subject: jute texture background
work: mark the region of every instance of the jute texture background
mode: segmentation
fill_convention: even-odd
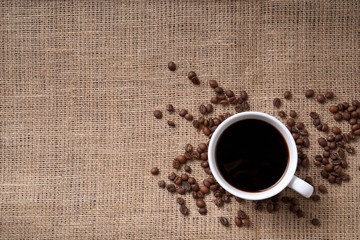
[[[281,109],[287,111],[294,109],[299,112],[299,119],[305,122],[310,133],[311,148],[305,152],[311,157],[322,152],[315,139],[326,135],[313,128],[308,113],[316,110],[331,127],[336,123],[328,111],[329,104],[360,99],[360,1],[108,1],[1,1],[0,37],[1,41],[0,138],[0,235],[1,239],[251,239],[359,239],[360,225],[360,200],[359,143],[352,144],[358,153],[348,156],[350,181],[339,186],[331,185],[320,177],[320,170],[312,164],[308,170],[302,169],[297,173],[300,177],[313,176],[315,185],[324,184],[330,192],[322,195],[318,204],[301,198],[301,207],[305,212],[305,218],[299,219],[283,205],[278,213],[256,212],[251,201],[241,204],[234,201],[220,209],[210,202],[212,195],[206,198],[209,212],[207,216],[199,215],[191,195],[185,197],[191,214],[183,218],[178,209],[175,196],[157,187],[157,180],[166,179],[172,168],[172,158],[182,153],[185,143],[197,144],[207,139],[203,135],[196,132],[190,123],[178,116],[165,113],[165,104],[172,103],[177,109],[186,108],[198,117],[198,105],[208,102],[213,93],[206,82],[215,78],[225,89],[233,89],[237,95],[242,89],[248,92],[251,109],[276,115],[278,110],[272,106],[272,99],[283,95],[284,90],[292,90],[293,99],[283,102]],[[322,105],[304,97],[304,91],[311,87],[317,92],[335,91],[336,98]],[[252,223],[250,228],[238,228],[232,223],[238,209],[244,209],[250,216]],[[196,71],[201,81],[201,86],[193,86],[186,76],[189,70]],[[196,160],[190,163],[197,180],[201,180],[206,176]],[[232,226],[225,228],[219,224],[219,216],[229,217]],[[163,120],[156,120],[152,114],[154,109],[164,110]],[[216,106],[214,115],[228,111],[234,113],[233,108]],[[167,61],[175,61],[178,67],[175,73],[167,69]],[[152,176],[149,171],[152,166],[158,166],[161,172],[159,176]],[[309,223],[312,217],[320,218],[321,226],[315,227]],[[177,125],[173,130],[166,125],[167,119],[174,119]],[[293,191],[285,190],[287,196],[298,196]],[[341,123],[343,130],[349,131],[349,126]]]

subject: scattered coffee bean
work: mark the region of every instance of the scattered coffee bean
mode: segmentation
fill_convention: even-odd
[[[183,198],[179,197],[177,199],[177,203],[180,205],[184,205],[185,204],[185,200]]]
[[[235,217],[235,225],[239,227],[243,226],[242,225],[242,221],[239,217]]]
[[[226,100],[221,100],[220,103],[222,106],[225,106],[229,104],[228,100],[224,99]]]
[[[166,110],[171,113],[172,112],[174,112],[174,108],[172,104],[168,104],[166,107]]]
[[[180,195],[184,195],[185,193],[185,189],[183,187],[179,187],[177,190],[177,191]]]
[[[156,110],[153,112],[154,116],[158,119],[161,119],[162,117],[162,112],[160,110]]]
[[[189,112],[185,109],[183,109],[179,111],[179,115],[182,117],[186,117],[184,116]]]
[[[281,100],[279,98],[275,98],[273,101],[273,105],[278,108],[279,108],[281,104]]]
[[[335,113],[334,116],[334,120],[338,121],[342,120],[343,117],[341,113]]]
[[[291,127],[295,125],[295,120],[293,118],[289,118],[287,121],[287,125]]]
[[[263,206],[261,202],[262,201],[257,201],[255,204],[254,209],[258,211],[262,211],[263,210]]]
[[[157,167],[153,167],[151,170],[151,174],[156,175],[160,174],[159,173],[159,169]]]
[[[314,90],[310,89],[308,90],[306,90],[305,94],[306,98],[309,98],[313,96],[314,94]]]
[[[286,113],[283,111],[279,111],[278,114],[279,117],[284,118],[286,117]]]
[[[205,202],[204,201],[200,199],[201,200],[197,200],[196,203],[196,205],[197,207],[202,208],[206,206]]]
[[[194,71],[190,71],[188,74],[188,77],[191,81],[192,78],[197,76],[195,72]]]
[[[314,112],[310,112],[310,117],[313,119],[318,119],[319,117],[318,113]]]
[[[245,101],[246,100],[248,99],[248,95],[246,91],[241,91],[240,94],[241,99]]]
[[[315,194],[316,195],[312,195],[311,198],[312,200],[316,202],[320,200],[320,196]]]
[[[289,208],[290,211],[294,213],[295,213],[299,210],[299,206],[295,204],[291,204]]]
[[[311,220],[311,224],[316,226],[319,225],[320,225],[320,221],[316,218],[315,218]]]
[[[289,91],[285,91],[284,94],[284,98],[286,99],[290,99],[291,97],[291,92]]]
[[[176,169],[180,169],[180,165],[181,165],[177,158],[173,160],[173,168]]]
[[[193,177],[189,177],[188,182],[188,183],[193,184],[197,183],[196,182],[196,179]]]
[[[209,190],[206,186],[201,186],[200,189],[201,192],[205,194],[206,194],[210,191]]]
[[[168,122],[167,122],[170,127],[175,127],[175,123],[174,120],[168,120]]]
[[[324,103],[325,101],[325,96],[322,94],[317,94],[316,98],[319,103]]]
[[[211,98],[210,101],[210,102],[214,104],[218,104],[219,102],[219,101],[218,97],[215,96]]]
[[[177,158],[178,161],[182,164],[186,163],[187,161],[187,160],[184,155],[179,155]]]
[[[332,99],[334,97],[334,93],[332,92],[327,92],[325,95],[326,98],[328,99]]]
[[[325,138],[321,137],[322,138],[318,138],[318,142],[320,146],[324,147],[327,146],[327,142]]]
[[[181,185],[182,183],[182,178],[180,176],[176,176],[174,180],[174,183],[177,185]]]
[[[274,207],[273,203],[268,203],[266,209],[269,213],[273,213]]]
[[[192,170],[190,166],[186,165],[184,167],[185,172],[191,173],[191,169]]]
[[[224,91],[223,88],[219,87],[215,87],[217,88],[214,88],[214,91],[219,94],[223,94]]]
[[[185,216],[189,214],[189,210],[185,205],[181,205],[180,208],[181,215],[182,214]]]
[[[308,131],[305,129],[301,130],[300,129],[299,134],[302,136],[308,136]]]
[[[304,217],[304,213],[300,208],[297,212],[296,210],[296,214],[298,218],[300,218]]]
[[[303,138],[303,145],[306,149],[307,148],[310,146],[310,142],[308,138]]]
[[[354,153],[354,148],[349,145],[345,145],[345,148],[348,153]]]
[[[223,202],[221,198],[217,197],[217,198],[213,200],[216,206],[219,207],[223,206]]]
[[[291,198],[286,196],[283,196],[281,199],[282,202],[285,203],[289,203],[291,200]]]
[[[205,208],[199,208],[199,210],[198,210],[201,215],[206,215],[207,213],[207,209]]]
[[[290,115],[292,118],[296,118],[297,116],[297,112],[293,110],[290,110]]]
[[[206,109],[207,113],[211,113],[213,111],[213,107],[212,104],[208,104],[206,107]]]
[[[171,193],[175,193],[176,192],[176,188],[174,184],[170,184],[166,186],[167,190]]]
[[[171,61],[171,62],[168,63],[168,67],[170,71],[175,71],[176,69],[176,64],[175,63]]]
[[[300,130],[304,128],[305,126],[303,122],[297,122],[296,124],[296,128]]]
[[[319,192],[323,193],[327,193],[327,188],[323,185],[319,185],[318,188]]]
[[[184,118],[189,121],[192,121],[193,119],[193,115],[189,113],[187,114],[186,114]]]
[[[229,226],[229,222],[227,218],[223,217],[220,217],[219,219],[221,224],[225,226]]]
[[[234,96],[234,92],[230,90],[226,90],[225,93],[225,95],[229,98]]]
[[[203,105],[200,105],[199,110],[201,114],[206,114],[207,112],[205,105],[201,104]]]
[[[159,182],[158,180],[158,186],[161,188],[165,188],[166,184],[164,180],[160,180]]]
[[[242,218],[242,222],[243,226],[249,226],[250,224],[250,220],[247,218],[243,219]]]
[[[218,87],[218,84],[216,80],[211,80],[210,79],[209,84],[211,88],[215,88]]]
[[[305,180],[306,182],[312,185],[313,185],[313,181],[312,177],[308,176],[305,178]]]
[[[239,218],[244,219],[248,218],[247,214],[243,211],[241,210],[239,210],[238,213],[238,217],[241,217]]]
[[[204,135],[209,136],[211,133],[210,129],[206,127],[204,127],[203,130]]]
[[[337,113],[339,109],[338,110],[338,106],[334,105],[331,105],[333,106],[330,106],[329,111],[332,113]]]
[[[341,133],[341,132],[340,128],[336,127],[333,127],[332,130],[333,133],[336,134],[340,134]],[[340,136],[341,136],[342,135],[340,135]]]

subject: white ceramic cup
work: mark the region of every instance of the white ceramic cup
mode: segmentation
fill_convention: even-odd
[[[213,134],[211,138],[208,150],[209,164],[213,175],[217,181],[225,190],[238,197],[243,199],[256,200],[267,199],[281,192],[284,188],[289,187],[307,198],[308,198],[312,195],[314,188],[308,183],[294,175],[297,167],[298,159],[297,147],[293,138],[290,132],[283,123],[282,123],[274,117],[265,113],[248,111],[250,112],[238,113],[228,118],[219,125]],[[217,143],[221,135],[228,127],[237,122],[246,119],[256,119],[264,121],[268,123],[277,129],[281,133],[285,140],[289,151],[289,158],[287,167],[284,173],[277,183],[267,189],[256,192],[248,192],[237,189],[228,183],[222,176],[216,164],[216,154],[215,154]]]

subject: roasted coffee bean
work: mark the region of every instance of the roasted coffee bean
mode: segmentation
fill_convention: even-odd
[[[203,151],[207,150],[207,146],[206,143],[201,143],[198,145],[198,149],[199,148]]]
[[[338,148],[337,147],[336,142],[330,142],[329,144],[329,148],[332,149]]]
[[[261,202],[262,201],[257,201],[254,206],[254,209],[258,211],[262,211],[263,210],[263,206]]]
[[[174,62],[170,61],[172,62],[168,62],[168,67],[170,71],[175,71],[176,70],[176,66]]]
[[[204,168],[208,167],[209,165],[210,164],[206,161],[202,161],[201,163],[201,167]]]
[[[356,123],[358,124],[355,124],[351,126],[351,130],[353,131],[355,135],[358,135],[354,132],[357,131],[359,128],[360,130],[360,123]]]
[[[189,210],[185,205],[181,205],[180,208],[181,215],[182,214],[185,216],[189,214]]]
[[[286,99],[290,99],[291,97],[291,92],[289,91],[285,91],[284,94],[284,98]]]
[[[180,163],[177,159],[177,158],[173,160],[173,168],[176,169],[180,169]]]
[[[345,109],[344,105],[340,103],[337,105],[339,111],[344,111]]]
[[[283,111],[279,111],[278,114],[279,117],[284,118],[286,117],[286,113]]]
[[[150,172],[152,173],[150,174],[157,175],[159,174],[159,169],[157,167],[153,167]]]
[[[321,137],[322,138],[318,138],[318,142],[320,146],[324,147],[327,146],[327,142],[325,138]]]
[[[299,134],[295,133],[292,133],[292,135],[295,141],[296,140],[299,138]]]
[[[180,176],[176,176],[174,180],[174,183],[178,185],[181,185],[182,183],[182,178]]]
[[[223,88],[219,87],[215,87],[217,88],[214,88],[215,92],[219,94],[223,94],[224,91]]]
[[[161,119],[162,117],[162,112],[160,110],[156,110],[153,112],[154,116],[158,119]]]
[[[230,202],[230,197],[226,195],[223,195],[222,197],[222,201],[227,203]]]
[[[199,208],[199,210],[198,210],[201,215],[206,215],[207,213],[207,209],[205,208]]]
[[[229,222],[227,218],[223,217],[220,217],[219,219],[221,224],[224,226],[227,226],[225,227],[229,226]]]
[[[329,111],[332,113],[337,113],[339,109],[338,110],[338,106],[334,105],[331,105],[333,106],[330,106]]]
[[[179,111],[179,115],[182,117],[186,117],[184,116],[189,112],[185,109],[183,109]]]
[[[331,154],[330,152],[330,158],[333,160],[337,160],[339,157],[337,153],[336,152],[332,152]]]
[[[320,221],[316,218],[315,218],[311,220],[311,224],[316,226],[319,225],[320,225]]]
[[[301,130],[300,129],[299,134],[302,136],[308,136],[308,131],[305,129]]]
[[[205,119],[203,125],[206,127],[210,126],[209,125],[209,123],[207,119]]]
[[[191,81],[192,78],[197,76],[195,72],[194,71],[190,71],[188,74],[188,77]]]
[[[169,174],[168,177],[169,180],[174,181],[174,179],[175,179],[177,175],[173,172]]]
[[[286,124],[291,127],[295,125],[295,120],[292,118],[290,118],[288,119]]]
[[[336,177],[330,174],[328,177],[329,184],[330,183],[335,183],[336,179]]]
[[[170,127],[175,127],[175,124],[174,120],[168,120],[167,122]]]
[[[328,172],[332,172],[334,168],[332,164],[326,164],[324,168],[324,170]]]
[[[249,226],[250,224],[250,220],[247,218],[243,219],[242,220],[242,225],[245,226]]]
[[[322,177],[327,179],[329,175],[329,173],[324,170],[323,171],[322,169],[321,174]]]
[[[319,103],[324,103],[325,101],[325,96],[322,94],[317,94],[316,98]]]
[[[222,106],[225,106],[229,104],[228,100],[224,99],[226,100],[221,100],[220,103]]]
[[[270,213],[272,213],[274,209],[274,207],[273,203],[268,203],[266,207],[266,210]]]
[[[335,113],[334,116],[334,120],[338,121],[342,120],[343,117],[341,113]]]
[[[186,163],[187,161],[187,160],[184,155],[178,155],[177,160],[182,164]]]
[[[206,127],[204,127],[203,130],[204,135],[209,136],[211,133],[210,129]]]
[[[281,100],[279,98],[275,98],[273,101],[273,105],[278,108],[279,108],[281,104]]]
[[[318,167],[321,165],[321,162],[315,161],[314,160],[314,165]]]
[[[294,213],[295,213],[299,210],[299,206],[295,204],[291,204],[289,208],[290,211]]]
[[[352,118],[356,118],[359,117],[359,113],[357,111],[353,111],[352,113],[351,111],[350,117]],[[346,120],[348,121],[350,118],[346,119],[345,117],[345,112],[343,116],[345,121]]]
[[[323,152],[323,156],[324,158],[328,158],[330,156],[330,152],[325,150]]]
[[[171,113],[172,112],[174,112],[174,108],[172,104],[168,104],[166,107],[166,110]]]
[[[196,151],[195,150],[192,154],[193,158],[199,160],[200,160],[200,153]]]
[[[193,84],[195,85],[199,85],[200,83],[200,81],[198,77],[196,76],[190,79]]]
[[[339,149],[338,152],[339,157],[342,159],[346,158],[345,157],[345,153],[343,149]]]
[[[216,80],[209,80],[209,84],[211,88],[215,88],[218,87],[218,84]]]
[[[285,203],[289,203],[291,200],[291,198],[286,196],[283,196],[281,199],[282,202]]]
[[[322,164],[325,165],[329,163],[328,157],[324,157],[322,160]],[[325,155],[329,155],[328,151]],[[323,154],[324,154],[324,153],[323,152]]]
[[[302,138],[298,138],[297,140],[296,138],[296,144],[298,145],[302,145],[303,143],[303,139]]]
[[[214,118],[213,122],[214,120],[214,125],[217,126],[221,124],[221,120],[217,118]]]
[[[199,106],[199,110],[201,114],[206,114],[207,112],[205,105],[204,106],[203,104]]]
[[[328,135],[326,139],[328,142],[332,142],[336,140],[335,139],[334,135]]]
[[[192,184],[191,183],[191,187],[192,191],[195,191],[196,192],[200,190],[200,188],[198,184],[196,183]]]
[[[248,95],[246,91],[240,91],[240,96],[243,101],[244,99],[244,101],[248,99]]]
[[[206,186],[206,187],[210,188],[211,184],[210,183],[206,178],[203,182],[204,186]]]
[[[159,182],[158,180],[158,186],[161,188],[165,188],[166,184],[164,180],[160,180]]]
[[[219,101],[226,99],[226,98],[225,94],[218,94],[217,92],[216,97],[218,98],[218,102]]]
[[[201,186],[200,189],[201,192],[205,194],[206,194],[210,191],[209,190],[206,186]]]
[[[188,181],[184,181],[183,180],[182,185],[186,192],[190,192],[191,190],[191,186],[189,182]]]
[[[347,174],[345,174],[342,176],[342,180],[345,181],[349,181],[350,180],[350,176]]]
[[[200,159],[205,161],[209,158],[208,157],[207,153],[203,152],[205,153],[201,153],[200,157],[202,158]]]
[[[306,98],[309,98],[313,96],[314,94],[314,90],[310,89],[308,90],[306,90],[305,94]]]
[[[195,199],[197,199],[198,198],[197,193],[198,192],[193,191],[192,193],[192,197]]]
[[[334,137],[335,142],[338,142],[342,140],[343,138],[344,137],[340,134],[335,135],[335,139]]]
[[[304,213],[300,208],[297,212],[296,210],[296,214],[298,218],[304,217]]]
[[[240,210],[239,210],[237,214],[238,214],[238,217],[242,218],[240,219],[245,219],[249,217],[247,215],[244,211]]]
[[[184,167],[185,172],[191,173],[191,169],[192,170],[190,166],[186,165]]]
[[[339,185],[342,183],[342,177],[336,177],[335,183]]]
[[[292,118],[296,118],[297,116],[297,112],[293,110],[290,110],[290,115]]]
[[[208,113],[209,113],[213,112],[213,108],[212,104],[208,104],[206,107],[207,114]]]
[[[334,167],[334,172],[339,173],[337,174],[341,174],[343,170],[341,166],[339,165],[338,165]]]
[[[323,185],[319,185],[318,188],[319,192],[323,193],[327,193],[327,188]]]
[[[174,184],[170,184],[166,186],[167,190],[171,193],[175,193],[176,192],[176,188]]]
[[[340,128],[339,128],[335,126],[336,127],[332,127],[332,132],[335,134],[340,134],[341,132]]]
[[[312,185],[313,185],[313,181],[312,177],[308,176],[305,178],[305,180],[306,182]]]
[[[229,98],[234,96],[234,92],[230,90],[226,90],[225,93],[225,95]]]
[[[240,203],[244,202],[244,199],[238,198],[240,197],[235,197],[235,200]]]
[[[205,202],[201,199],[200,199],[196,201],[196,206],[200,208],[202,208],[206,206]]]
[[[223,206],[223,202],[221,198],[218,198],[214,199],[214,202],[217,207],[219,207]]]
[[[187,114],[186,114],[184,118],[189,121],[192,121],[193,119],[193,115],[189,113]]]
[[[188,174],[184,173],[182,175],[181,173],[181,178],[183,181],[187,181],[189,178]]]
[[[313,119],[318,119],[319,117],[318,113],[314,112],[310,112],[310,117]]]
[[[204,117],[199,117],[198,121],[199,121],[200,124],[204,124],[205,120]],[[204,105],[204,107],[205,107],[205,106]]]
[[[185,152],[191,153],[193,150],[193,146],[190,144],[186,144],[185,147]]]
[[[321,128],[316,128],[320,131],[321,131],[322,127],[320,119],[314,119],[313,121],[313,125],[316,126],[320,127]]]
[[[343,160],[340,160],[340,164],[342,168],[347,168],[348,166],[348,164],[346,160],[345,159],[341,159]]]
[[[346,112],[342,114],[344,120],[349,121],[351,118],[351,114],[348,112]]]
[[[348,112],[352,112],[356,110],[357,108],[354,106],[349,106],[347,109]]]
[[[185,200],[181,197],[178,197],[177,199],[177,203],[180,205],[184,205],[185,204]]]
[[[238,101],[236,97],[230,97],[229,99],[229,103],[233,105],[235,105],[239,102]]]
[[[323,159],[321,155],[317,155],[314,157],[316,161],[320,161],[320,163]]]
[[[356,100],[353,100],[352,103],[352,105],[356,107],[360,107],[360,101]]]
[[[296,128],[300,130],[304,128],[305,127],[303,122],[297,122],[296,124]]]
[[[349,153],[354,153],[354,148],[349,145],[345,145],[345,150]]]
[[[242,221],[239,217],[235,217],[235,224],[237,227],[241,227],[242,225]]]
[[[196,182],[196,179],[193,177],[189,177],[188,182],[188,183],[193,184],[197,183]]]
[[[355,134],[354,136],[353,132],[350,131],[348,134],[349,139],[354,140],[355,138]]]
[[[321,131],[326,132],[327,132],[329,128],[327,124],[322,124]]]
[[[185,193],[185,189],[182,187],[180,187],[177,189],[177,193],[181,194],[179,195],[184,195]]]
[[[326,98],[328,99],[332,99],[334,97],[334,93],[332,92],[327,92],[325,95]]]
[[[303,146],[307,148],[310,146],[310,142],[308,138],[303,138]]]

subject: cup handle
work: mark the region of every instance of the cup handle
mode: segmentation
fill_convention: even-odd
[[[301,179],[295,176],[294,175],[288,186],[289,187],[297,192],[303,196],[307,198],[309,198],[312,194],[314,190],[314,187],[308,183]]]

